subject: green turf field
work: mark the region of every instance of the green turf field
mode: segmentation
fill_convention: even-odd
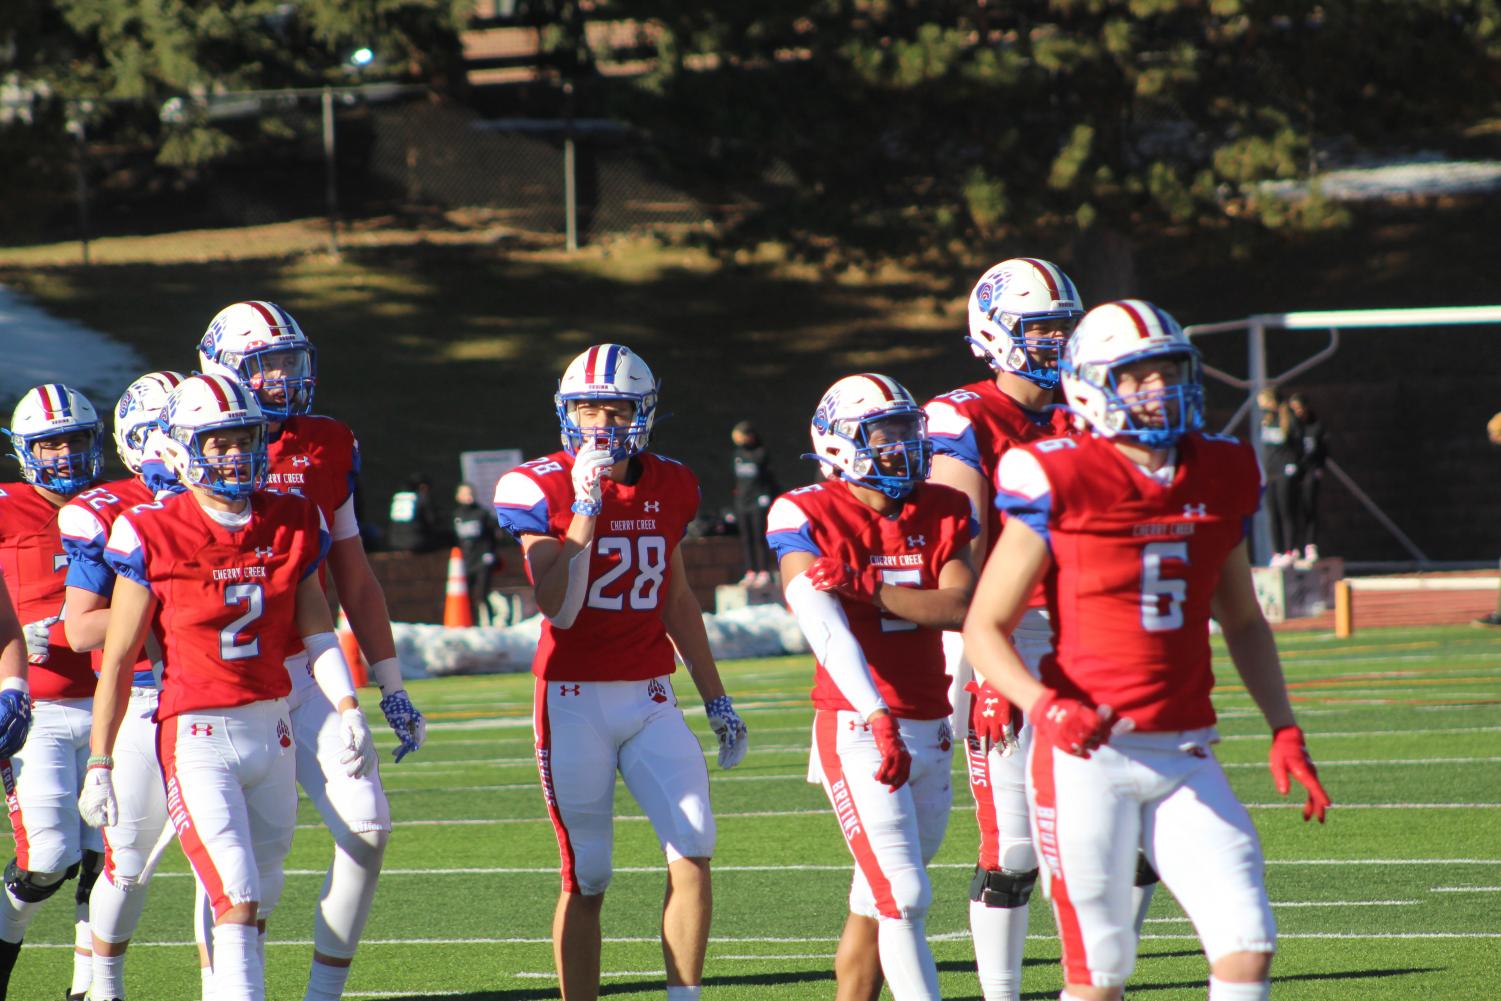
[[[1493,634],[1451,628],[1366,632],[1344,642],[1317,633],[1281,636],[1287,670],[1311,749],[1336,804],[1326,828],[1303,824],[1295,807],[1279,802],[1264,764],[1269,736],[1245,693],[1228,684],[1216,692],[1224,738],[1219,755],[1262,832],[1282,948],[1274,970],[1275,996],[1290,999],[1493,999],[1501,990],[1501,652]],[[427,748],[384,773],[396,823],[380,893],[350,984],[350,997],[509,1000],[556,997],[547,931],[557,886],[556,848],[530,759],[529,678],[491,677],[420,681],[412,692],[431,722]],[[706,972],[706,997],[766,1000],[833,996],[832,952],[843,918],[849,859],[821,792],[803,781],[808,745],[807,658],[731,662],[722,669],[752,731],[752,751],[732,774],[711,769],[719,825],[715,919]],[[610,996],[663,997],[656,927],[663,883],[658,853],[648,826],[622,791],[617,832],[616,875],[605,910],[604,992]],[[197,977],[191,941],[191,881],[175,848],[158,879],[127,970],[132,999],[196,999]],[[955,812],[933,872],[936,902],[928,924],[946,999],[978,998],[966,928],[966,891],[977,835],[958,767]],[[300,999],[310,953],[311,913],[331,848],[305,800],[284,896],[272,924],[268,960],[271,999]],[[1203,998],[1206,972],[1191,928],[1167,893],[1158,892],[1128,996],[1166,1000]],[[32,926],[11,986],[14,1000],[56,999],[68,984],[72,905],[68,892],[45,904]],[[1034,899],[1024,998],[1055,998],[1061,985],[1050,914],[1040,894]],[[689,716],[707,749],[710,733],[697,708]]]

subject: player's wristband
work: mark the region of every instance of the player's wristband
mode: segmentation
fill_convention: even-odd
[[[576,499],[571,506],[571,511],[575,514],[582,515],[588,517],[595,517],[599,515],[602,509],[602,502]]]
[[[92,755],[87,760],[86,769],[99,768],[112,769],[114,761],[111,755]]]

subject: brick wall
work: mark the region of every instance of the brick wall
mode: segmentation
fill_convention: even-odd
[[[383,552],[370,554],[371,565],[384,590],[393,622],[442,623],[446,579],[449,554],[445,552],[421,554]],[[704,611],[714,611],[714,587],[738,580],[744,571],[739,541],[735,536],[684,540],[681,546],[684,562],[695,595]],[[508,547],[501,552],[506,563],[492,581],[492,588],[504,592],[528,588],[518,548]]]

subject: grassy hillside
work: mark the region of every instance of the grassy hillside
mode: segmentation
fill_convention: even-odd
[[[349,421],[366,447],[368,512],[382,517],[389,492],[413,470],[431,473],[446,498],[461,450],[515,446],[533,454],[557,447],[551,395],[566,360],[593,341],[618,340],[638,349],[665,383],[658,446],[698,469],[710,509],[728,501],[728,429],[742,417],[758,421],[775,450],[778,473],[790,485],[810,476],[811,464],[801,461],[811,409],[828,383],[854,370],[886,370],[924,397],[985,375],[962,341],[964,293],[982,266],[1023,248],[977,248],[973,268],[940,280],[896,270],[829,276],[779,261],[776,254],[727,266],[698,251],[637,240],[595,246],[570,257],[550,245],[479,227],[428,232],[377,229],[352,235],[340,260],[323,253],[320,228],[309,224],[97,242],[92,267],[79,267],[75,245],[7,250],[0,257],[0,281],[30,293],[48,308],[136,345],[153,366],[190,368],[197,337],[217,309],[236,298],[273,298],[293,311],[320,349],[319,409]],[[1480,426],[1501,402],[1488,362],[1496,329],[1352,336],[1336,357],[1297,381],[1322,406],[1336,455],[1434,558],[1489,559],[1501,545],[1501,532],[1470,513],[1500,500]],[[1163,236],[1137,247],[1134,287],[1190,323],[1295,309],[1480,303],[1496,299],[1492,242],[1500,209],[1485,203],[1386,209],[1339,233],[1269,237],[1247,248],[1213,235]],[[1327,549],[1378,559],[1403,555],[1341,489],[1327,491]],[[1279,372],[1324,342],[1321,334],[1296,334],[1273,343],[1271,369]],[[1244,342],[1228,337],[1204,345],[1211,362],[1244,373]],[[1239,400],[1236,392],[1216,386],[1210,405],[1223,418]],[[1072,264],[1071,247],[1024,248]]]

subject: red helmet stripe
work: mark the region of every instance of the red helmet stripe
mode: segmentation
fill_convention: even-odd
[[[269,327],[276,328],[282,325],[274,314],[267,308],[268,304],[261,301],[249,301],[245,303],[255,310]]]
[[[209,386],[221,411],[222,412],[230,410],[232,405],[225,389],[225,380],[217,376],[209,376],[204,380]]]
[[[59,399],[61,395],[57,387],[51,384],[40,385],[38,396],[43,407],[45,419],[54,420],[62,409]]]
[[[884,376],[874,373],[866,373],[865,377],[879,388],[885,402],[894,402],[897,398],[894,386],[889,379]]]
[[[1045,262],[1037,259],[1022,258],[1019,259],[1032,266],[1040,273],[1048,288],[1051,301],[1055,302],[1061,298],[1059,286],[1053,273],[1053,269]]]
[[[589,349],[585,364],[584,380],[586,384],[592,384],[596,381],[595,374],[595,369],[598,358],[600,347],[598,344]]]
[[[279,323],[275,325],[290,333],[293,329],[294,325],[291,316],[281,307],[275,303],[267,302],[266,304],[279,318]]]
[[[1133,301],[1122,301],[1115,304],[1133,321],[1139,335],[1143,339],[1149,339],[1152,335],[1150,328],[1146,320]]]

